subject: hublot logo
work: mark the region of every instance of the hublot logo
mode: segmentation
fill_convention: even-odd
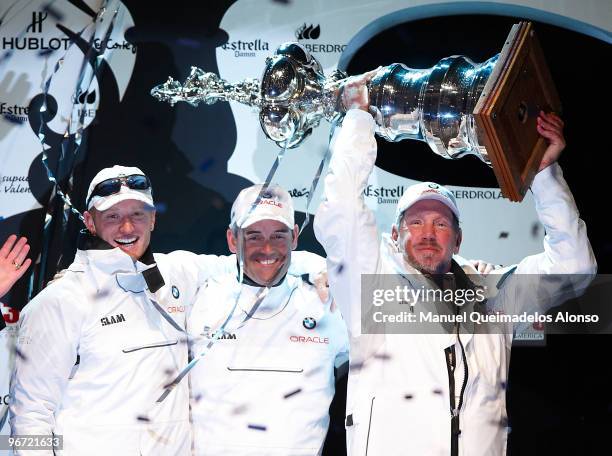
[[[26,30],[27,32],[38,33],[42,33],[42,24],[47,17],[48,13],[46,12],[37,12],[33,11],[32,14],[32,20],[30,24]]]

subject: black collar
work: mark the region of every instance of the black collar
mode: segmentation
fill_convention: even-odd
[[[91,250],[112,250],[113,248],[109,243],[98,237],[94,235],[87,229],[82,229],[79,233],[77,244],[77,248],[84,251]]]
[[[423,274],[428,278],[434,282],[437,286],[443,290],[448,289],[475,289],[476,287],[465,272],[453,258],[451,264],[450,271],[445,274]]]
[[[242,282],[243,284],[255,287],[262,287],[262,285],[256,282],[252,279],[245,273],[243,273],[243,278]],[[273,284],[271,288],[279,286],[284,280],[287,274],[286,272],[283,277],[274,285]],[[236,280],[239,280],[240,271],[240,267],[237,256],[236,258],[237,268],[237,275]]]
[[[145,280],[150,291],[154,293],[166,284],[156,264],[150,245],[149,245],[143,254],[139,259],[140,262],[146,265],[154,265],[153,267],[143,271],[142,273]],[[112,250],[114,247],[104,240],[95,235],[91,234],[88,230],[84,229],[80,233],[77,244],[77,248],[84,251],[91,250]]]

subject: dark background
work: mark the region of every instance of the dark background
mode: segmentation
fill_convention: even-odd
[[[138,46],[136,65],[124,99],[119,103],[111,82],[106,83],[102,74],[101,104],[94,124],[87,129],[86,141],[74,163],[57,165],[57,155],[54,164],[80,210],[90,180],[100,168],[118,163],[140,166],[153,180],[158,211],[157,223],[152,242],[155,251],[164,252],[179,249],[218,254],[227,254],[225,235],[231,203],[239,190],[251,182],[226,173],[226,162],[235,147],[236,131],[228,104],[192,108],[186,105],[173,107],[153,100],[148,91],[171,75],[183,81],[192,64],[216,72],[215,49],[229,39],[226,33],[218,28],[221,18],[233,1],[200,2],[174,1],[171,8],[133,0],[125,1],[137,26],[128,32],[127,39]],[[513,347],[508,392],[508,409],[511,428],[509,450],[510,455],[550,454],[561,455],[612,454],[608,434],[612,426],[612,369],[608,352],[612,342],[609,336],[548,336],[545,347]],[[608,235],[609,181],[609,75],[602,66],[611,59],[610,45],[585,35],[543,23],[534,23],[562,101],[568,146],[560,161],[589,232],[601,273],[610,273],[612,245]],[[428,68],[444,57],[461,53],[480,63],[498,53],[510,29],[520,18],[490,15],[454,16],[429,18],[397,25],[376,35],[358,50],[346,68],[351,75],[399,61],[413,68]],[[432,154],[426,144],[413,141],[390,143],[379,140],[379,166],[397,174],[454,185],[495,186],[492,171],[472,157],[450,162]],[[72,216],[66,226],[57,219],[59,203],[47,208],[55,217],[43,262],[47,269],[35,279],[41,283],[72,260],[80,222]],[[44,209],[0,221],[0,232],[29,234],[36,255],[44,242],[40,235]],[[325,454],[338,455],[344,451],[343,406],[346,377],[339,380]],[[312,222],[300,239],[300,249],[324,253],[312,234]],[[48,201],[49,192],[40,163],[35,163],[30,173],[41,183],[40,201]],[[21,280],[8,301],[16,307],[27,300],[27,279]],[[201,160],[196,163],[186,157],[193,156],[194,148],[201,151]]]

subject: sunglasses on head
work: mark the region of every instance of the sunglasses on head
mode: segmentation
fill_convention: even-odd
[[[95,186],[90,197],[87,202],[87,206],[95,196],[105,197],[120,192],[122,184],[133,190],[146,190],[151,188],[151,184],[149,178],[144,175],[130,175],[128,176],[123,176],[107,179],[101,182]]]

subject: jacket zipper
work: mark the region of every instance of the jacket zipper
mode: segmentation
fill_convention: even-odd
[[[455,376],[456,360],[455,345],[445,348],[445,355],[449,380],[449,394],[451,421],[451,456],[458,456],[459,452],[458,438],[461,432],[460,427],[460,420],[459,413],[463,404],[465,390],[468,378],[468,372],[467,361],[464,347],[461,341],[457,326],[457,339],[461,348],[461,352],[464,370],[464,376],[460,392],[458,405],[456,405],[455,396]]]

